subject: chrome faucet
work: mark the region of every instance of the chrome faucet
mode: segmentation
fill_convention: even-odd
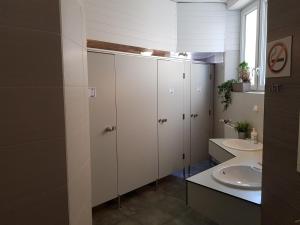
[[[234,122],[230,119],[220,119],[219,122],[224,123],[224,124],[234,128],[236,123]]]

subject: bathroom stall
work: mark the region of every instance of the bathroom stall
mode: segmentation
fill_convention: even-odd
[[[106,54],[88,53],[89,77],[90,90],[95,92],[93,96],[90,96],[90,133],[91,155],[92,183],[92,205],[94,206],[110,200],[118,196],[117,181],[117,158],[116,127],[117,123],[116,118],[116,112],[115,97],[116,89],[115,84],[116,80],[114,67],[115,63],[115,56],[111,54]]]
[[[184,99],[183,90],[184,62],[177,60],[158,60],[158,137],[159,159],[159,178],[165,177],[173,172],[184,168],[184,159],[183,136],[184,132],[183,128],[184,124],[183,111],[184,113],[183,104]]]
[[[209,64],[197,63],[192,63],[191,66],[191,115],[190,114],[191,122],[191,165],[199,163],[201,161],[208,159],[208,152],[201,149],[208,149],[208,140],[212,134],[212,128],[211,124],[212,118],[212,107],[211,103],[213,99],[212,98],[212,88],[213,82],[211,70],[211,66]]]
[[[149,57],[132,54],[110,53],[91,50],[88,55],[90,102],[91,144],[92,170],[92,195],[93,207],[118,197],[143,186],[156,181],[178,171],[185,176],[191,165],[208,159],[208,142],[212,113],[210,109],[212,84],[210,65],[201,63],[195,63],[188,60],[171,58]]]
[[[157,180],[158,169],[157,164],[158,159],[157,134],[157,77],[156,62],[155,58],[147,57],[142,57],[123,55],[115,55],[116,86],[116,99],[117,121],[117,151],[118,173],[118,194],[122,195],[140,187]]]

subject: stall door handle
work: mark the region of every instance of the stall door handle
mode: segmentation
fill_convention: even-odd
[[[105,132],[111,132],[117,129],[116,128],[115,126],[114,126],[109,126],[105,128]]]
[[[167,123],[167,119],[165,117],[164,119],[160,119],[157,121],[161,124],[165,123],[166,121]]]

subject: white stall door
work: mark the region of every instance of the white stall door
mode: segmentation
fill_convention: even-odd
[[[90,98],[90,123],[91,145],[92,177],[92,205],[95,206],[117,197],[117,163],[116,140],[116,118],[115,95],[115,84],[114,55],[88,52],[88,59],[89,81],[89,87],[94,88],[96,96]]]
[[[158,179],[158,161],[157,138],[157,62],[154,58],[146,57],[128,56],[116,55],[116,72],[117,120],[118,128],[117,132],[118,164],[118,190],[121,195],[154,181]]]
[[[210,79],[210,67],[208,64],[192,63],[191,68],[191,164],[195,164],[208,159],[208,144],[211,131],[211,120],[210,113],[211,95],[211,91],[212,83]]]
[[[164,60],[158,60],[158,116],[159,160],[159,177],[162,178],[178,170],[182,170],[184,166],[183,159],[183,119],[183,84],[184,62],[180,61]]]

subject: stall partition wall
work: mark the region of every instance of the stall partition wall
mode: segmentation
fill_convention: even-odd
[[[174,172],[190,166],[191,161],[196,162],[207,154],[208,150],[205,146],[209,141],[192,142],[193,137],[199,140],[200,130],[195,128],[192,132],[199,132],[191,136],[191,128],[193,121],[191,117],[191,71],[192,67],[190,61],[158,59],[154,57],[146,57],[127,55],[118,55],[88,52],[89,74],[89,86],[96,89],[95,96],[90,98],[91,147],[92,155],[92,190],[93,206],[98,205],[170,174]],[[204,145],[194,147],[195,154],[191,154],[191,143]],[[209,122],[205,119],[198,128],[205,128],[204,124]],[[206,89],[198,84],[197,89],[202,87],[204,95]],[[201,67],[209,67],[204,64],[197,64]],[[208,108],[205,104],[197,105]],[[196,160],[193,156],[201,155]],[[197,110],[197,114],[201,115],[201,111]],[[199,72],[208,72],[204,69]],[[204,101],[200,97],[198,101]],[[199,154],[198,151],[205,151]],[[207,74],[202,75],[207,78]],[[199,116],[202,120],[204,117]]]
[[[191,116],[190,118],[191,110],[191,62],[187,61],[186,60],[184,64],[183,95],[184,100],[183,103],[184,116],[183,125],[183,138],[184,166],[185,170],[184,171],[185,175],[189,174],[190,170],[191,160]]]

